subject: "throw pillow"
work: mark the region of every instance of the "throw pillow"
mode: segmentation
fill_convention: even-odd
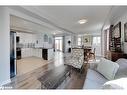
[[[99,72],[105,77],[110,80],[114,79],[116,73],[119,67],[119,65],[115,62],[113,62],[104,58],[103,57],[97,67],[97,71]]]

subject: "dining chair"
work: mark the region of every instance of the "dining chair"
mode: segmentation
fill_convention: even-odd
[[[92,49],[94,50],[89,53],[90,55],[90,59],[92,56],[95,60],[95,52],[96,48],[94,48]]]

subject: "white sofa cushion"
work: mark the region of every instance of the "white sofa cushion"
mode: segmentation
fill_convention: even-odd
[[[97,67],[97,71],[101,73],[103,75],[108,79],[110,80],[114,79],[116,73],[119,67],[119,65],[115,62],[113,62],[104,58],[102,58]]]
[[[127,89],[127,78],[121,78],[119,79],[118,79],[106,82],[102,87],[104,89]]]

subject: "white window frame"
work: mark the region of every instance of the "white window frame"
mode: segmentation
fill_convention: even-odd
[[[93,39],[92,44],[95,45],[100,45],[101,43],[101,37],[99,36],[93,36]]]
[[[77,41],[77,45],[80,46],[82,45],[82,37],[80,36],[78,36]],[[79,40],[80,38],[80,42]]]

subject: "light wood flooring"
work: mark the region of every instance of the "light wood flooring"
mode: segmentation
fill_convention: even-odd
[[[12,89],[41,89],[41,84],[39,80],[37,79],[42,76],[47,72],[52,69],[56,69],[55,68],[60,66],[64,66],[65,59],[63,53],[59,52],[56,52],[54,58],[54,60],[50,61],[42,61],[44,62],[43,65],[37,65],[35,66],[35,63],[33,67],[36,67],[32,69],[29,69],[30,66],[29,65],[25,67],[27,69],[28,67],[29,70],[25,72],[22,73],[22,74],[15,77],[11,79],[11,83],[5,85],[5,87],[8,87]],[[71,77],[67,77],[65,81],[63,81],[63,83],[56,89],[82,89],[83,85],[85,80],[86,70],[84,70],[83,74],[81,74],[76,70],[74,69],[72,72]],[[33,62],[36,63],[35,59]]]
[[[17,76],[22,75],[36,69],[49,63],[41,58],[35,57],[26,57],[28,58],[23,58],[19,60],[17,60]]]

